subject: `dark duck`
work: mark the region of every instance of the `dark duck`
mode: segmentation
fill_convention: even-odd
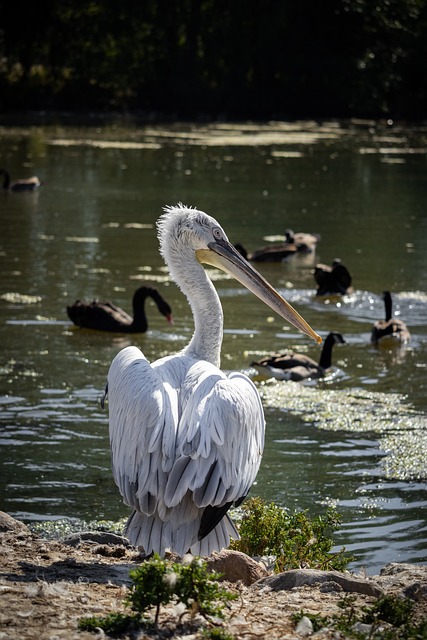
[[[315,267],[313,274],[317,285],[316,296],[344,295],[352,292],[352,278],[347,268],[342,263],[340,259],[337,258],[333,261],[331,266],[319,263]]]

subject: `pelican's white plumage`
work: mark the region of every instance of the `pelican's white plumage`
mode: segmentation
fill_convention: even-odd
[[[146,554],[156,552],[162,555],[168,547],[182,557],[188,550],[197,555],[205,555],[228,546],[231,537],[239,536],[227,512],[232,504],[239,504],[247,494],[257,475],[263,450],[265,425],[263,409],[257,390],[249,378],[237,372],[227,376],[219,369],[223,329],[223,315],[219,298],[213,285],[200,263],[204,262],[221,268],[234,276],[286,319],[316,340],[321,340],[298,314],[236,251],[215,219],[200,211],[180,205],[166,208],[158,223],[160,249],[171,275],[188,299],[194,316],[195,330],[190,342],[180,353],[162,358],[150,364],[138,348],[129,346],[118,353],[111,365],[108,377],[109,412],[113,475],[124,500],[133,510],[126,527],[126,532],[132,544],[143,547]]]

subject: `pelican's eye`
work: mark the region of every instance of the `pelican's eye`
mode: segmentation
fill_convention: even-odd
[[[223,236],[221,229],[218,227],[216,227],[212,229],[213,236],[215,239],[216,240],[221,240]]]

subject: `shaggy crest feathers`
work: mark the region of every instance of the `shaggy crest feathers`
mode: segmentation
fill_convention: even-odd
[[[202,229],[208,229],[219,225],[214,218],[202,211],[194,207],[188,206],[179,203],[175,206],[167,206],[163,208],[164,213],[160,217],[157,222],[158,236],[160,243],[160,249],[163,256],[166,237],[173,227],[175,230],[176,238],[179,238],[187,232],[193,231],[195,239],[197,237],[193,227],[200,225]],[[194,245],[193,249],[198,248]]]
[[[181,290],[185,289],[185,281],[178,282],[181,269],[178,265],[192,260],[197,249],[207,249],[207,243],[213,240],[211,231],[214,227],[218,228],[218,222],[211,216],[195,208],[178,203],[174,206],[167,206],[163,208],[164,212],[157,221],[157,229],[161,255],[169,267],[171,278],[177,283]],[[225,232],[221,229],[224,239],[228,240]],[[187,242],[182,243],[185,237]]]

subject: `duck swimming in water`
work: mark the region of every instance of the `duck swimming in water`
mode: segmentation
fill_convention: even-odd
[[[331,266],[319,263],[316,265],[313,274],[315,280],[318,286],[316,292],[316,296],[343,295],[351,293],[352,289],[352,278],[347,268],[342,264],[341,259],[337,258],[333,261]]]

